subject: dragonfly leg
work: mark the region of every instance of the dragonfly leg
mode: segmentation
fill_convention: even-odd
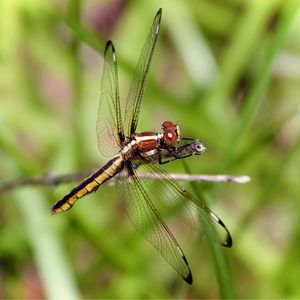
[[[174,151],[170,152],[171,159],[170,157],[168,160],[164,160],[163,162],[163,159],[161,155],[161,153],[159,150],[158,159],[159,164],[165,164],[181,158],[181,157],[176,154],[176,152],[172,152]]]
[[[180,146],[174,147],[171,151],[171,149],[168,150],[167,155],[164,156],[165,161],[163,161],[161,152],[158,153],[158,160],[159,164],[163,164],[179,159],[181,159],[196,155],[199,155],[203,153],[206,149],[206,148],[201,141],[189,138],[184,137],[183,140],[188,141],[190,141]]]
[[[182,137],[181,140],[194,141],[195,141],[195,139],[186,137]]]

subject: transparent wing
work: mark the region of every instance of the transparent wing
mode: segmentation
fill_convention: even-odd
[[[105,60],[101,84],[100,104],[99,105],[97,121],[97,128],[98,148],[102,155],[110,157],[116,154],[120,150],[121,143],[124,139],[124,133],[122,124],[119,94],[118,72],[116,54],[112,41],[108,41],[106,45],[104,56]]]
[[[125,110],[124,127],[126,131],[127,136],[135,132],[137,125],[141,104],[144,95],[145,83],[150,67],[151,62],[157,39],[159,33],[160,25],[162,11],[163,10],[159,9],[155,17],[146,41],[143,47],[137,66],[135,70],[134,75],[127,98]]]
[[[141,182],[138,178],[130,163],[127,163],[127,167],[120,176],[117,181],[117,189],[119,197],[124,200],[126,211],[130,220],[135,227],[162,255],[167,262],[182,276],[184,280],[190,284],[192,283],[192,275],[187,261],[182,251],[175,238],[172,234],[145,190]],[[128,178],[122,176],[128,171]]]
[[[185,222],[194,230],[202,230],[209,240],[216,242],[226,247],[232,247],[232,238],[227,228],[220,218],[198,199],[194,197],[180,186],[176,181],[155,162],[151,158],[146,159],[142,159],[136,171],[137,175],[144,173],[148,173],[152,177],[149,179],[143,179],[142,182],[145,187],[146,191],[159,209],[167,215],[176,210],[182,214]]]

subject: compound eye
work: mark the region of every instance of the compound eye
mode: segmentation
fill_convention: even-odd
[[[178,137],[174,130],[170,129],[167,129],[164,133],[164,140],[167,146],[172,147],[174,147],[176,145],[178,138]]]
[[[172,122],[170,121],[165,121],[162,125],[162,129],[165,130],[169,128],[175,128],[176,125]]]

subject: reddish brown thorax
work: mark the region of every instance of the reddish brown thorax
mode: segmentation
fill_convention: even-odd
[[[170,121],[165,121],[162,125],[163,134],[163,138],[165,143],[168,147],[175,147],[176,143],[178,143],[179,142],[181,138],[180,127],[176,124]]]
[[[139,150],[144,151],[155,149],[157,148],[157,134],[154,132],[144,132],[140,133],[135,133],[134,135],[134,139],[137,141],[138,147]]]

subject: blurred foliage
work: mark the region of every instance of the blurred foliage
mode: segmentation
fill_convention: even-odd
[[[245,185],[229,184],[196,184],[210,201],[209,206],[222,218],[231,231],[234,241],[232,250],[211,246],[200,236],[183,230],[180,221],[174,218],[174,234],[185,251],[193,272],[194,283],[189,287],[147,242],[136,232],[127,219],[111,186],[106,184],[94,194],[82,200],[68,213],[56,216],[50,214],[50,206],[75,184],[62,184],[56,187],[22,187],[0,194],[0,298],[50,298],[54,299],[99,298],[211,298],[226,297],[249,298],[300,298],[299,288],[300,206],[299,168],[300,164],[300,121],[299,106],[300,84],[300,20],[299,1],[295,0],[137,1],[85,1],[1,0],[0,8],[0,181],[47,174],[60,174],[99,167],[107,161],[97,153],[95,127],[105,40],[112,39],[117,50],[122,98],[126,99],[130,79],[153,18],[159,7],[163,8],[162,26],[141,112],[138,131],[157,130],[165,119],[180,123],[185,136],[203,139],[208,151],[201,157],[188,158],[186,162],[192,173],[250,175],[253,181]],[[181,161],[165,166],[169,172],[185,172]]]

